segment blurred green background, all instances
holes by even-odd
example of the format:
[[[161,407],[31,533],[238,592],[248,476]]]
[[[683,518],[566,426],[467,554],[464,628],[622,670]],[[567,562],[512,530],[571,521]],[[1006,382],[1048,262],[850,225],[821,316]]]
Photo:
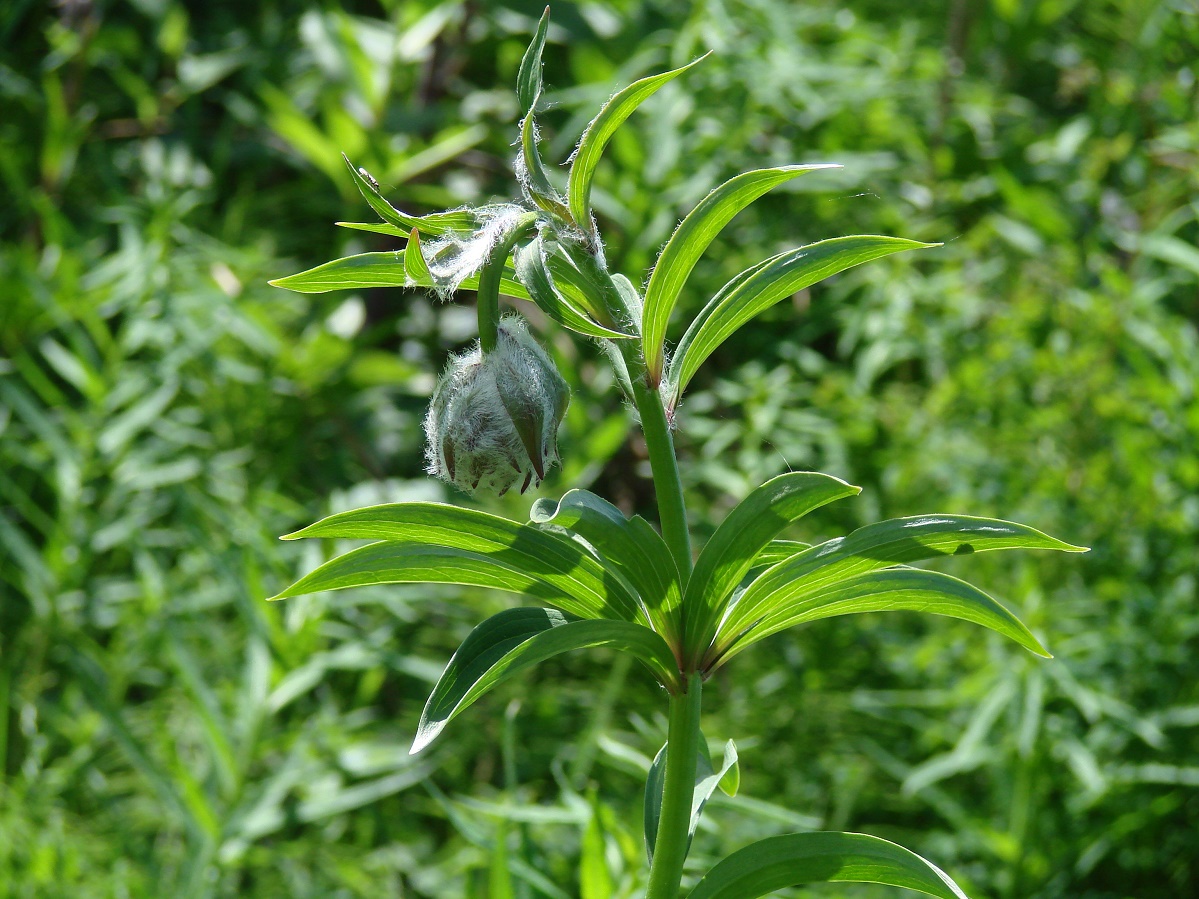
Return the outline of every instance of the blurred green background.
[[[383,500],[459,497],[422,475],[420,422],[436,370],[473,335],[473,309],[401,290],[298,296],[264,282],[340,255],[392,246],[388,238],[335,228],[334,220],[372,221],[338,155],[370,169],[394,203],[415,213],[513,194],[514,76],[540,4],[381,0],[346,3],[6,0],[0,11],[0,895],[18,897],[489,897],[489,869],[510,865],[521,899],[634,896],[641,885],[640,793],[647,763],[665,738],[664,703],[638,671],[598,650],[551,662],[479,702],[426,756],[406,756],[424,698],[452,650],[475,623],[513,598],[445,587],[394,587],[265,603],[263,599],[337,550],[274,539],[327,512]],[[742,795],[710,804],[687,875],[756,837],[805,828],[855,829],[897,840],[938,862],[975,897],[1177,897],[1199,895],[1199,22],[1190,0],[708,0],[696,2],[555,3],[546,60],[548,155],[564,160],[588,118],[616,86],[714,49],[712,58],[663,90],[613,141],[599,174],[597,199],[613,265],[638,281],[679,217],[713,185],[743,169],[797,161],[846,164],[765,197],[728,228],[690,280],[690,310],[746,265],[786,247],[848,233],[893,233],[946,247],[870,264],[796,296],[738,333],[701,372],[680,412],[678,437],[694,528],[702,537],[755,484],[788,468],[824,470],[864,486],[864,495],[813,514],[791,537],[819,540],[880,517],[945,510],[1013,518],[1094,549],[1087,557],[1001,554],[945,562],[1018,610],[1057,657],[1045,663],[965,623],[907,615],[840,618],[776,636],[711,681],[703,729],[715,745],[732,736],[742,750]],[[586,485],[631,510],[653,513],[644,452],[600,354],[536,320],[576,393],[562,436],[565,467],[538,494]],[[879,887],[813,889],[823,897],[897,896]],[[524,518],[531,496],[487,506]]]

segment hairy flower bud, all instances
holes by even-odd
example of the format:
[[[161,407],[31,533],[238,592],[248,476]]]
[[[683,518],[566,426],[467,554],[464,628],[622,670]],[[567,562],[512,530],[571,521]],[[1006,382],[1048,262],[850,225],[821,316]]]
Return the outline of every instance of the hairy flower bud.
[[[453,358],[436,386],[425,422],[428,471],[469,493],[482,488],[502,494],[519,482],[521,492],[540,483],[548,466],[558,461],[557,430],[569,402],[569,388],[546,353],[529,334],[522,319],[508,315],[499,322],[496,348],[484,354],[478,344],[465,354]]]

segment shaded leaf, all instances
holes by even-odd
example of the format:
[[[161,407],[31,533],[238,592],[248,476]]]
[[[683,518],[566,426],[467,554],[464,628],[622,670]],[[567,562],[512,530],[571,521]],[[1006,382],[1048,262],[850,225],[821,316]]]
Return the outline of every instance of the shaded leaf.
[[[555,609],[519,608],[507,610],[491,617],[476,627],[457,650],[427,701],[411,751],[415,753],[429,745],[449,722],[491,688],[523,670],[561,653],[585,647],[606,646],[631,653],[648,667],[663,684],[673,688],[677,683],[677,670],[669,649],[660,637],[644,626],[625,621],[574,619]]]

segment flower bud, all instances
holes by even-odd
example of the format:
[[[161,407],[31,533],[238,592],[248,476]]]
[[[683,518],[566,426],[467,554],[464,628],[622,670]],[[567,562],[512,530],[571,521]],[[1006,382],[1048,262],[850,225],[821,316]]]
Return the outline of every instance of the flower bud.
[[[558,461],[557,430],[569,402],[569,388],[546,353],[531,337],[519,316],[508,316],[499,321],[497,345],[492,352],[483,353],[478,343],[465,354],[453,357],[437,385],[424,424],[427,437],[426,454],[429,472],[471,494],[480,488],[502,494],[519,482],[520,492],[540,483],[548,466]]]

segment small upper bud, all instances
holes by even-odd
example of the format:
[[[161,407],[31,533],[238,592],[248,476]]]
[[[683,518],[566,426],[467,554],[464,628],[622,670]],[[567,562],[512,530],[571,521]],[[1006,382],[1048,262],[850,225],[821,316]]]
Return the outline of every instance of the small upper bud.
[[[558,460],[557,430],[569,402],[569,388],[546,353],[531,337],[519,316],[508,316],[499,321],[497,345],[492,352],[483,353],[478,343],[465,354],[452,358],[435,389],[425,423],[428,471],[469,493],[482,489],[502,494],[518,483],[521,492],[540,483],[549,467]]]

